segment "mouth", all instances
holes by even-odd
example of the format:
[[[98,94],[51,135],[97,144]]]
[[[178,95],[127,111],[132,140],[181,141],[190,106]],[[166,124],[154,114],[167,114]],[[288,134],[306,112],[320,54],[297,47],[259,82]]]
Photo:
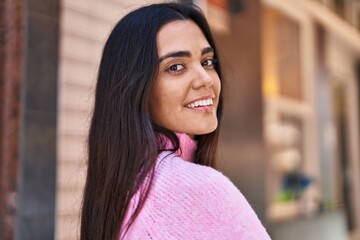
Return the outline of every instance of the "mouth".
[[[190,109],[204,107],[213,106],[213,98],[208,98],[206,99],[198,100],[185,105],[185,107],[190,108]]]
[[[214,111],[214,99],[211,97],[203,99],[194,101],[185,105],[186,108],[192,110],[200,112],[209,113]]]

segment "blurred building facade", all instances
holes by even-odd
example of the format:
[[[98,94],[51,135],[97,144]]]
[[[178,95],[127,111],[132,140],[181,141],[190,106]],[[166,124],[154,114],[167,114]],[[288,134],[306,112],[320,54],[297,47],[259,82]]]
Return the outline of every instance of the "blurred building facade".
[[[360,9],[358,1],[312,0],[237,0],[197,0],[192,2],[199,5],[207,16],[219,47],[225,78],[225,110],[220,148],[220,168],[238,186],[260,217],[275,240],[320,239],[359,239],[360,217],[359,141]],[[139,6],[158,1],[92,0],[54,0],[43,2],[39,0],[17,1],[6,0],[0,5],[1,49],[0,112],[0,148],[1,156],[0,169],[3,174],[0,179],[0,239],[78,239],[80,206],[86,171],[86,136],[90,118],[97,71],[103,45],[114,24],[128,12]],[[15,47],[9,36],[18,41]],[[16,136],[9,144],[9,136]]]
[[[276,1],[264,0],[263,4],[262,23],[262,56],[263,62],[262,75],[264,106],[264,127],[270,165],[268,169],[268,190],[267,216],[273,227],[274,239],[312,239],[311,236],[317,236],[321,239],[359,239],[360,210],[359,147],[359,100],[358,96],[360,43],[358,23],[359,11],[359,1]]]

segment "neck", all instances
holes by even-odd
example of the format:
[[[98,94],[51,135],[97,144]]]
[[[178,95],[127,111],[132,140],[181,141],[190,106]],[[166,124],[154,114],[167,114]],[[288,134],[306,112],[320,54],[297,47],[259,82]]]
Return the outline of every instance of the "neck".
[[[179,148],[176,152],[176,154],[186,161],[192,162],[196,150],[197,144],[197,143],[192,137],[194,136],[190,136],[184,133],[176,133],[177,136],[179,140]],[[161,138],[165,141],[165,145],[164,150],[169,150],[173,148],[174,147],[172,143],[169,139],[165,138]]]

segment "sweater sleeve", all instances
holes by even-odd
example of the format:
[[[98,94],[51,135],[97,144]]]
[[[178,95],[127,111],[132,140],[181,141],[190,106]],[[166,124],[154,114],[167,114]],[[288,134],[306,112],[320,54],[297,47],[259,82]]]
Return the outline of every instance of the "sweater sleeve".
[[[160,161],[156,169],[155,177],[150,194],[137,219],[128,234],[129,239],[191,239],[198,240],[208,239],[231,240],[235,239],[254,240],[270,239],[264,228],[251,207],[239,190],[221,173],[209,167],[197,165],[193,163],[187,162],[178,157],[172,155]]]

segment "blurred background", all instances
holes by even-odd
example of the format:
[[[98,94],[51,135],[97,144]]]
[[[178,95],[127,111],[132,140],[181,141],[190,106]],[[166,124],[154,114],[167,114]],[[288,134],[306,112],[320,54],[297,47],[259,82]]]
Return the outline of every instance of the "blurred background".
[[[360,240],[360,158],[359,154],[360,4],[360,0],[198,0],[193,2],[202,8],[209,21],[219,48],[225,75],[225,112],[219,154],[219,167],[237,186],[252,205],[274,240]],[[81,196],[85,178],[86,162],[86,136],[90,118],[97,71],[103,45],[114,24],[124,15],[138,6],[160,1],[132,0],[0,0],[0,239],[52,239],[65,240],[78,239]]]

